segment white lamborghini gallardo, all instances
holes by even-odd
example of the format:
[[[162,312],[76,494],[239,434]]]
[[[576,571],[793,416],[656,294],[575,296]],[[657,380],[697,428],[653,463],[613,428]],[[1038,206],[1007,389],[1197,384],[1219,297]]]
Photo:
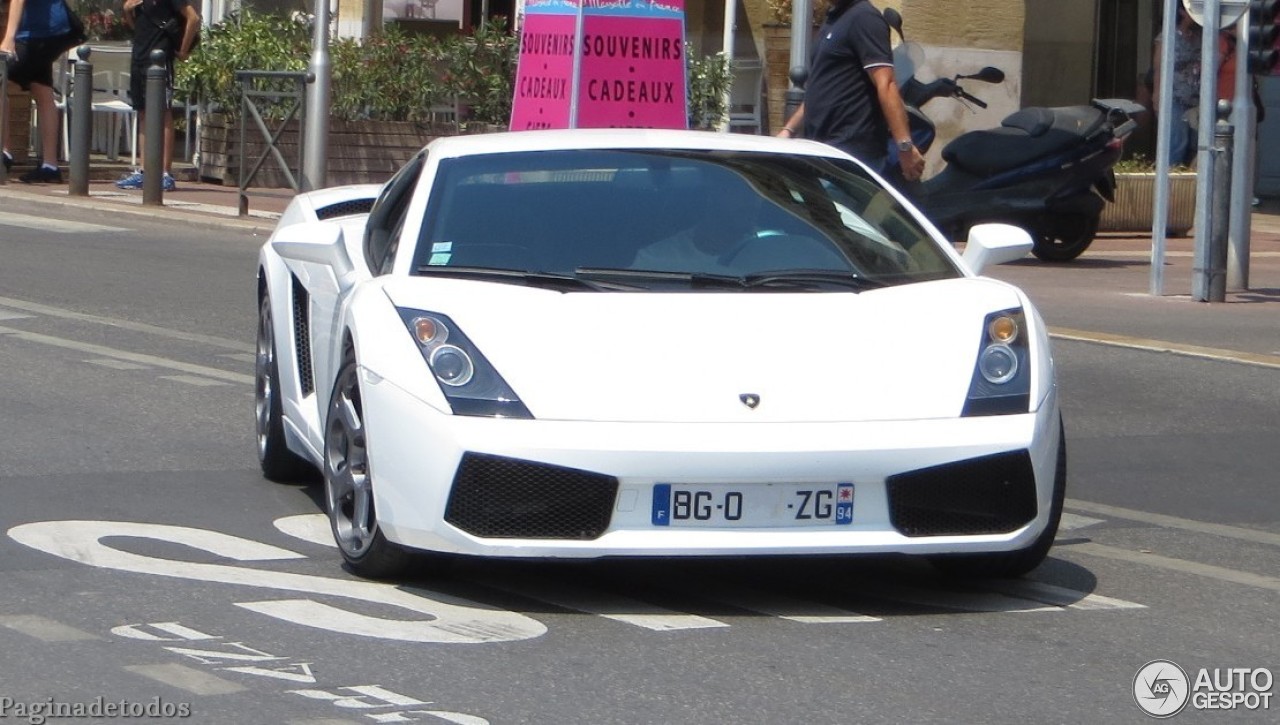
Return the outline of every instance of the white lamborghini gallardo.
[[[581,129],[442,138],[423,149],[385,185],[340,187],[298,195],[261,251],[258,277],[257,442],[265,476],[284,481],[320,469],[333,533],[345,560],[360,575],[389,576],[426,552],[508,557],[706,556],[900,553],[924,555],[944,569],[984,577],[1021,575],[1045,559],[1059,523],[1066,476],[1065,447],[1046,326],[1024,292],[979,274],[986,265],[1021,258],[1032,246],[1024,231],[996,224],[974,227],[961,256],[909,202],[854,159],[818,143],[705,132]]]

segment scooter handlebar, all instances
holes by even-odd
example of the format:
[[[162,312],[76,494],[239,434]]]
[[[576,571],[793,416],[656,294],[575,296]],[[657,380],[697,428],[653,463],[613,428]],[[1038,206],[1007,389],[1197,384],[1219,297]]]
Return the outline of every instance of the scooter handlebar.
[[[957,87],[956,92],[957,96],[981,108],[986,109],[989,105],[980,99]]]

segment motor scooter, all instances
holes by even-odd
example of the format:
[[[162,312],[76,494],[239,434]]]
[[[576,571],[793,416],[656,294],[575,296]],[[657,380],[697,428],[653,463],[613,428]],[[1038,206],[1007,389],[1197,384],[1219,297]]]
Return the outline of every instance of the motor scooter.
[[[998,128],[969,131],[949,142],[941,152],[947,167],[934,176],[907,189],[917,206],[952,240],[964,238],[970,226],[986,222],[1003,222],[1026,228],[1034,241],[1033,254],[1043,261],[1070,261],[1081,255],[1094,240],[1105,203],[1114,202],[1115,182],[1113,166],[1121,157],[1125,140],[1138,127],[1133,116],[1146,110],[1139,104],[1125,99],[1094,99],[1090,105],[1024,108],[1004,118]],[[905,42],[900,14],[891,8],[883,14],[904,41],[895,50],[895,68],[908,117],[913,143],[924,153],[936,140],[936,125],[919,109],[934,98],[953,97],[983,108],[988,105],[964,89],[960,81],[1001,83],[1005,74],[996,67],[986,67],[976,73],[922,82],[914,77],[914,65],[910,59],[915,50]]]

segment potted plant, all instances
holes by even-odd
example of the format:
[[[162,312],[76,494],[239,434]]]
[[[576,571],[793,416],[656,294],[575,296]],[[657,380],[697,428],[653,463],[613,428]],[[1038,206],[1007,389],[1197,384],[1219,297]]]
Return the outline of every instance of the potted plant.
[[[1154,162],[1140,155],[1119,161],[1114,168],[1116,179],[1116,201],[1105,207],[1099,222],[1099,231],[1126,232],[1142,232],[1152,230],[1157,176]],[[1171,168],[1169,175],[1169,214],[1166,233],[1177,236],[1184,235],[1192,228],[1195,213],[1196,173],[1192,170],[1184,166]]]

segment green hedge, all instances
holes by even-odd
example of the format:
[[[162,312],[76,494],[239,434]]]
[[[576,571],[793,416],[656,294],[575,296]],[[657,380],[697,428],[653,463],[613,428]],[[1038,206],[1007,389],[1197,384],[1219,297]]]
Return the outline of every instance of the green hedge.
[[[518,53],[518,37],[508,31],[504,19],[480,25],[472,35],[435,36],[406,34],[394,27],[387,27],[382,35],[360,41],[348,38],[333,39],[329,48],[332,75],[330,116],[343,120],[369,119],[418,122],[427,118],[433,108],[457,102],[467,109],[466,121],[504,125],[509,121]],[[213,108],[238,109],[240,89],[234,78],[235,70],[305,71],[309,62],[312,31],[308,17],[261,14],[246,9],[205,30],[201,44],[187,61],[178,65],[177,85]],[[723,93],[729,82],[729,70],[721,55],[688,59],[690,125],[696,128],[713,128],[724,116]],[[269,115],[281,116],[285,105],[257,104]]]

